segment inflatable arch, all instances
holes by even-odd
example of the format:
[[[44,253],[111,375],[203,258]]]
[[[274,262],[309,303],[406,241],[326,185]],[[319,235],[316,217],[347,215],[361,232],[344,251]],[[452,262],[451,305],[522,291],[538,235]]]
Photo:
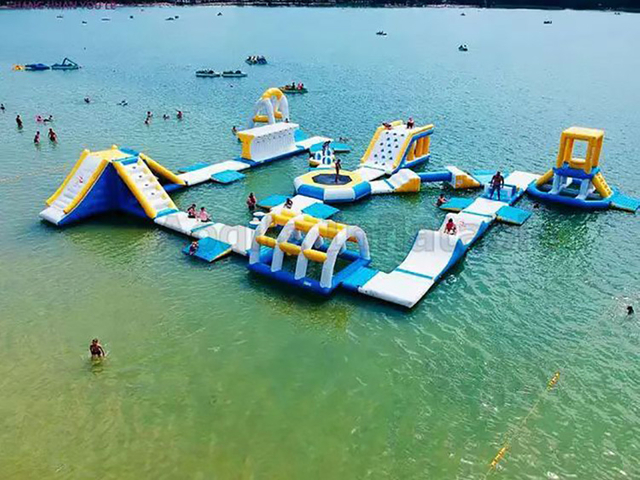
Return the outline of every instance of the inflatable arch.
[[[251,129],[258,123],[274,124],[279,120],[288,122],[290,120],[288,102],[286,97],[280,89],[276,88],[269,88],[264,92],[256,103],[254,108],[254,112],[250,124]]]
[[[340,280],[336,278],[335,266],[338,258],[343,258],[356,267],[367,264],[371,261],[369,246],[365,232],[359,227],[322,220],[288,210],[283,210],[279,213],[270,213],[263,217],[255,232],[250,253],[249,268],[255,271],[289,283],[296,284],[325,294],[330,292],[342,282],[342,272],[337,274]],[[309,278],[307,274],[309,260],[323,265],[319,282]],[[283,271],[284,254],[296,257],[295,274]],[[267,231],[274,226],[283,226],[276,238],[266,236]],[[347,242],[355,242],[358,247],[358,253],[347,251]],[[271,252],[270,258],[263,258],[263,247],[267,247]],[[324,248],[325,239],[330,240],[328,247]]]

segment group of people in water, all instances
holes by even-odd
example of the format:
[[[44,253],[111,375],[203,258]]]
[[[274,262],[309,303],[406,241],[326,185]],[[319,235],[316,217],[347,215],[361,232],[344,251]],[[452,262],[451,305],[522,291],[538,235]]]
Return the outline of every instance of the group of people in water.
[[[36,122],[45,124],[48,123],[53,122],[53,116],[49,115],[45,117],[41,115],[37,115],[35,118]],[[58,143],[58,137],[56,132],[51,128],[49,128],[47,134],[47,135],[51,143]],[[17,114],[15,119],[18,130],[23,130],[24,124],[21,115]],[[39,145],[40,143],[41,134],[39,130],[37,130],[34,137],[33,141],[35,145]],[[5,107],[4,104],[0,104],[0,111],[5,111]]]
[[[145,125],[150,125],[151,121],[153,118],[153,114],[151,111],[147,111],[146,116],[144,122]],[[178,120],[182,120],[184,116],[183,112],[181,110],[177,110],[176,113],[176,117]],[[163,120],[167,120],[171,118],[170,117],[167,113],[162,115]]]

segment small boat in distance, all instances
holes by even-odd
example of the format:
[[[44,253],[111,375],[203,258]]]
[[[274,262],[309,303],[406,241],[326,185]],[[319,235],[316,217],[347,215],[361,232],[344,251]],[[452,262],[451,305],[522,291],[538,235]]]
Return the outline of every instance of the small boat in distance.
[[[213,70],[199,70],[197,71],[196,72],[196,77],[205,78],[211,78],[220,77],[221,75],[220,73]]]
[[[542,23],[545,24],[552,24],[552,21],[550,20],[546,20]]]
[[[221,75],[222,77],[229,78],[240,78],[247,77],[247,73],[245,73],[239,70],[235,70],[237,71],[223,71]]]
[[[458,47],[459,52],[460,51],[463,52],[467,52],[468,50],[468,46],[465,44],[463,44]]]
[[[28,64],[24,65],[24,70],[29,71],[40,71],[49,70],[50,66],[40,63],[36,63],[38,64]]]
[[[278,88],[284,93],[289,94],[304,94],[308,93],[308,89],[304,87],[299,88],[296,86],[297,87],[292,87],[292,85],[285,85]]]
[[[245,63],[249,64],[250,65],[266,65],[267,61],[265,57],[260,55],[253,55],[246,58]]]
[[[66,57],[65,57],[62,62],[63,63],[57,63],[52,65],[51,68],[53,70],[78,70],[80,67],[80,65]]]
[[[382,31],[378,31],[377,30],[376,35],[381,36],[387,36],[387,33],[386,32],[381,30]]]

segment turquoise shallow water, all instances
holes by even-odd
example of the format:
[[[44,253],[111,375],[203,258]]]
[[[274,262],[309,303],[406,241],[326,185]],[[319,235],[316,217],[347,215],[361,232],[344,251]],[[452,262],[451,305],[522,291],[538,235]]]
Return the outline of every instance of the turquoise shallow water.
[[[481,479],[505,438],[513,440],[496,478],[639,478],[638,320],[624,317],[624,305],[638,302],[639,217],[616,212],[577,214],[543,206],[522,228],[495,226],[412,312],[343,293],[323,301],[249,276],[241,259],[231,258],[209,266],[187,261],[179,251],[186,240],[136,219],[110,216],[61,230],[42,224],[36,216],[84,148],[101,149],[114,143],[139,149],[169,167],[231,158],[239,151],[229,129],[245,122],[256,98],[266,87],[302,80],[313,93],[290,99],[293,116],[308,132],[349,137],[355,152],[343,158],[345,166],[354,166],[380,121],[410,116],[436,125],[430,169],[452,164],[468,169],[493,167],[543,172],[554,159],[561,130],[575,123],[607,130],[603,166],[609,183],[640,196],[638,92],[640,16],[589,12],[491,11],[444,9],[274,9],[218,8],[147,8],[106,12],[68,11],[58,20],[55,11],[0,11],[0,99],[8,108],[0,117],[0,219],[0,478],[82,478],[95,469],[106,478]],[[416,195],[376,198],[346,207],[337,219],[362,226],[369,234],[376,268],[391,269],[403,259],[418,228],[438,226],[444,216],[433,206],[438,189],[428,189]],[[245,181],[226,187],[208,184],[174,195],[178,204],[205,203],[220,222],[247,222],[243,200],[250,190],[263,195],[290,191],[292,177],[307,170],[303,157],[249,172]],[[270,66],[247,68],[251,76],[238,81],[194,78],[196,68],[245,68],[242,59],[257,52],[268,56]],[[58,62],[66,55],[86,66],[78,72],[11,72],[13,63]],[[53,113],[60,143],[33,148],[34,115]],[[102,366],[91,366],[85,356],[89,339],[98,335],[111,355]],[[557,390],[540,398],[547,381],[558,368],[563,373]],[[183,122],[156,118],[178,108],[187,113]],[[157,114],[149,128],[142,124],[147,109]],[[26,121],[22,133],[15,129],[16,112]],[[471,46],[467,55],[457,52],[459,42]],[[390,32],[385,39],[373,35],[378,28]],[[114,104],[127,98],[126,109]]]

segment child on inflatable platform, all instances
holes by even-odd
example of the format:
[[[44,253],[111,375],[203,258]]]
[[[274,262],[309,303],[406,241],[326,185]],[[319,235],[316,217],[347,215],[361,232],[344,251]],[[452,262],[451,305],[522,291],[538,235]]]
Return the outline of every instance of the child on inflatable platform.
[[[200,211],[198,213],[198,219],[199,221],[204,223],[212,221],[210,215],[206,211],[205,207],[201,207]]]
[[[455,235],[457,232],[457,228],[452,218],[450,218],[446,224],[445,226],[444,233],[451,235]]]
[[[196,204],[191,204],[191,205],[186,211],[189,219],[190,218],[196,218]]]
[[[293,206],[293,202],[291,198],[287,198],[284,204],[283,208],[286,209],[291,209]]]
[[[441,193],[438,198],[436,202],[436,206],[439,207],[446,203],[447,201],[446,197],[445,197],[444,193]]]

